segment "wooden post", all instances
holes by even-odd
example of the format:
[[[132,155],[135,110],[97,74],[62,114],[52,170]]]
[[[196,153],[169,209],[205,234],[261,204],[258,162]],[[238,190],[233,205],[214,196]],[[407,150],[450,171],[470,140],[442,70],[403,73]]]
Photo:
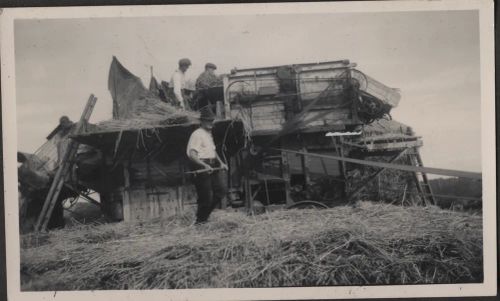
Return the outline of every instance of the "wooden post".
[[[381,194],[380,185],[381,187],[380,178],[380,174],[378,174],[377,177],[377,182],[378,186],[377,184],[378,189],[377,191],[378,201],[381,201],[382,197],[381,199]]]
[[[346,196],[350,188],[349,188],[347,180],[347,170],[346,163],[345,161],[341,161],[341,172],[342,178],[344,181],[344,189],[343,193],[344,197]],[[339,156],[342,157],[344,157],[345,156],[343,144],[343,139],[342,137],[338,137]]]
[[[405,205],[404,204],[406,195],[407,186],[407,182],[404,187],[403,196],[402,195],[401,206]]]
[[[216,104],[216,118],[218,119],[222,119],[224,118],[223,114],[224,106],[222,102],[223,101],[217,101]]]
[[[297,111],[302,111],[303,107],[301,91],[300,78],[300,72],[295,72],[296,88],[297,97],[296,95],[297,107]]]
[[[324,161],[324,158],[320,158],[320,160],[323,170],[325,174],[326,175],[328,176],[329,175],[327,167]]]
[[[302,169],[304,176],[304,182],[306,186],[310,184],[310,175],[309,170],[310,160],[309,156],[303,155],[301,155],[301,161]],[[307,152],[307,148],[303,146],[302,150],[303,152]]]
[[[229,84],[229,80],[227,75],[223,77],[224,96],[224,118],[228,119],[231,118],[230,104],[229,99],[226,99],[230,96],[226,94],[228,91],[226,90]]]
[[[293,201],[290,196],[290,188],[291,190],[290,180],[291,176],[290,175],[290,170],[288,157],[288,153],[283,151],[281,153],[281,162],[282,178],[284,179],[285,185],[285,194],[286,202],[287,206],[293,204]]]
[[[359,93],[359,89],[355,90],[357,91],[353,91],[351,96],[354,98],[352,102],[351,108],[351,112],[352,114],[351,119],[354,123],[358,123],[359,121],[358,108],[357,104],[358,104]],[[350,82],[348,83],[352,83],[352,69],[354,68],[349,67],[347,71],[347,80]],[[354,90],[354,87],[351,88]]]
[[[123,209],[123,213],[124,221],[130,221],[131,219],[130,192],[130,176],[128,168],[128,163],[130,162],[126,161],[123,164],[123,169],[124,185],[122,195]]]
[[[347,184],[346,167],[345,161],[339,161],[339,166],[341,177],[344,182],[344,188],[342,192],[342,196],[345,198],[348,192],[349,188]],[[339,157],[344,157],[344,155],[341,137],[332,137],[332,140],[336,151]]]
[[[253,206],[253,202],[252,198],[250,181],[248,177],[248,173],[246,173],[243,180],[244,181],[245,199],[245,206],[248,214],[249,213],[253,213],[253,209],[252,211]]]

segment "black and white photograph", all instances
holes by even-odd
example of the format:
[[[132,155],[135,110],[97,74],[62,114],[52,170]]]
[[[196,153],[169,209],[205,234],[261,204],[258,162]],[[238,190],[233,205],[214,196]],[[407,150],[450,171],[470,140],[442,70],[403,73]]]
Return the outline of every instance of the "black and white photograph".
[[[2,101],[8,289],[11,300],[67,300],[71,298],[106,300],[117,298],[168,300],[263,300],[496,295],[496,208],[493,31],[493,1],[416,1],[182,5],[4,9],[1,18]]]

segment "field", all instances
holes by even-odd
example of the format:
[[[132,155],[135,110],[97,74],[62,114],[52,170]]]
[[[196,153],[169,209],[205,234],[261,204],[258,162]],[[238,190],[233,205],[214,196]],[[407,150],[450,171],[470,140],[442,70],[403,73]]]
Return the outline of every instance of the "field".
[[[347,206],[321,210],[282,210],[255,216],[248,216],[238,212],[216,211],[207,225],[192,226],[193,213],[161,220],[154,220],[143,223],[125,223],[94,225],[82,225],[38,235],[33,234],[21,236],[21,282],[23,291],[42,290],[148,289],[160,288],[251,287],[346,285],[391,284],[458,283],[481,282],[483,277],[482,266],[482,215],[475,213],[455,212],[432,207],[404,207],[377,203],[359,202],[353,207]]]

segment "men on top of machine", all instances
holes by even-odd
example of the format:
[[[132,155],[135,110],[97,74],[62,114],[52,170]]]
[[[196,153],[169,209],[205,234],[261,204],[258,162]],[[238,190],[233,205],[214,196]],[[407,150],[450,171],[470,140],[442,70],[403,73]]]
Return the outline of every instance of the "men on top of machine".
[[[188,110],[198,110],[210,104],[215,105],[216,101],[223,98],[222,88],[222,79],[214,73],[217,67],[214,63],[206,63],[204,72],[199,75],[196,81],[195,88],[190,87],[185,75],[191,65],[191,61],[187,58],[183,58],[178,63],[179,67],[173,72],[169,85],[169,97],[172,104],[179,106],[183,109]]]

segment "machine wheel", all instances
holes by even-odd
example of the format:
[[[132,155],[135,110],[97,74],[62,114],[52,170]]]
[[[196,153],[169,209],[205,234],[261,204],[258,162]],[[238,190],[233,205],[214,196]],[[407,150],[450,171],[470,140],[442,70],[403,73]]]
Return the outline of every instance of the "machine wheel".
[[[301,201],[293,204],[285,208],[288,209],[325,209],[329,208],[328,206],[322,203],[314,201],[307,200],[305,201]]]

